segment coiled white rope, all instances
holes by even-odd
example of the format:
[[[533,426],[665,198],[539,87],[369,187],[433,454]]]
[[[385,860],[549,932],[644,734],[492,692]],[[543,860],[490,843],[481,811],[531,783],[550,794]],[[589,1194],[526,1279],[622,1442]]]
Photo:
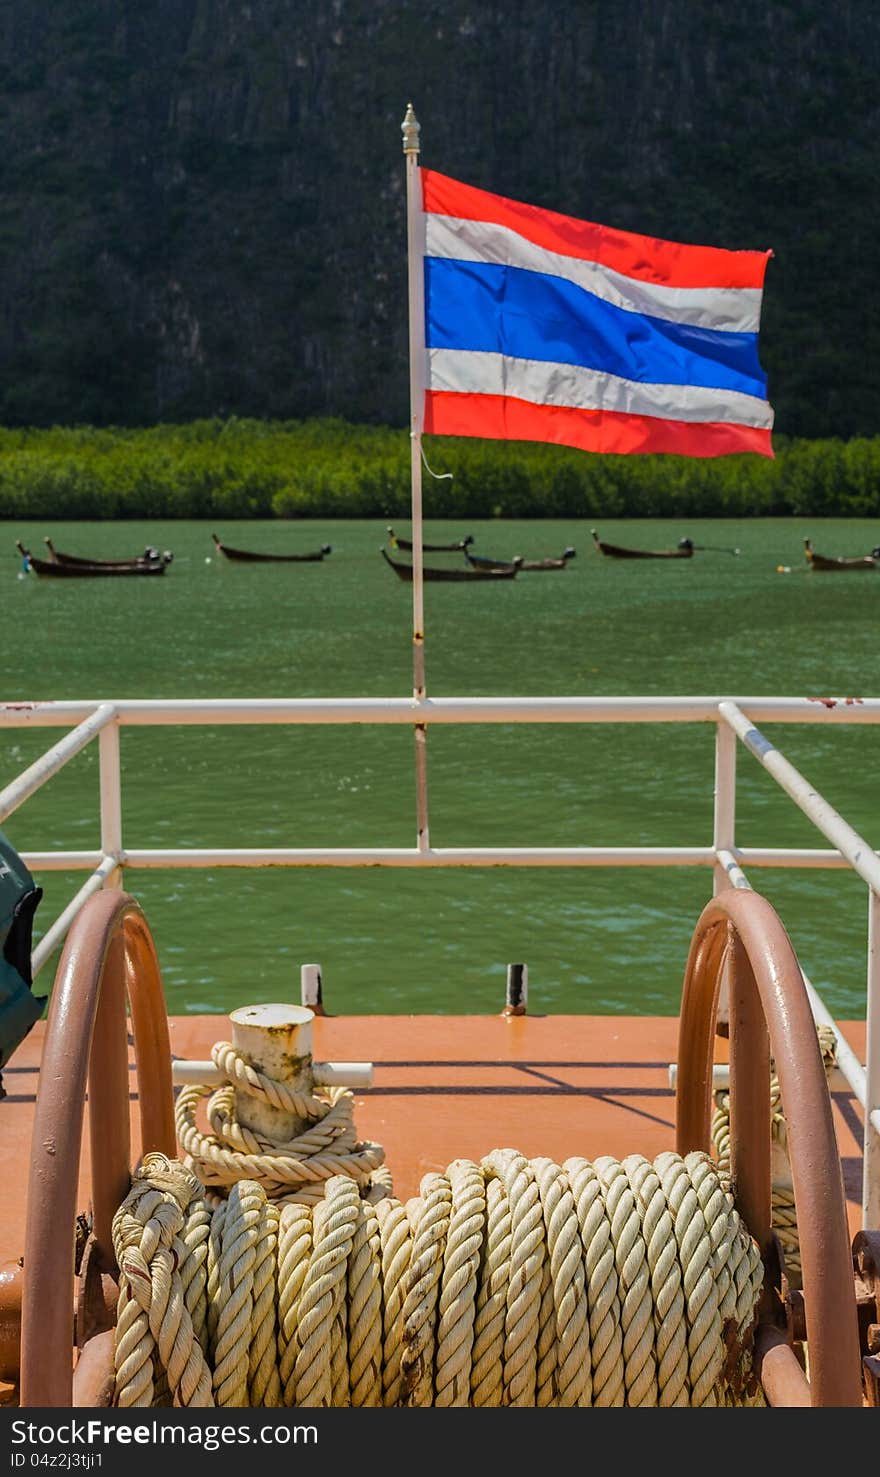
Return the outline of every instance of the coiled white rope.
[[[511,1149],[493,1151],[479,1164],[456,1159],[443,1174],[429,1174],[407,1205],[387,1196],[374,1204],[350,1175],[323,1177],[318,1201],[274,1204],[259,1181],[241,1179],[212,1211],[187,1164],[148,1154],[114,1220],[114,1245],[120,1270],[115,1397],[116,1405],[450,1406],[744,1405],[763,1400],[751,1369],[751,1336],[764,1273],[758,1248],[737,1214],[728,1183],[707,1154],[662,1154],[656,1159],[533,1161]]]

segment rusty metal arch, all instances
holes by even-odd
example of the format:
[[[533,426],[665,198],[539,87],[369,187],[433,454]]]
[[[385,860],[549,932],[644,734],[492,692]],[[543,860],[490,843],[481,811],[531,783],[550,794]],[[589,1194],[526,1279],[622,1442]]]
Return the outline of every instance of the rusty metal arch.
[[[129,1003],[136,1061],[142,1151],[176,1152],[169,1034],[161,978],[153,939],[140,905],[129,895],[114,888],[95,894],[85,905],[68,932],[52,992],[35,1108],[26,1216],[21,1353],[21,1405],[31,1407],[70,1407],[73,1403],[73,1337],[74,1233],[84,1108],[88,1090],[93,1217],[93,1252],[103,1273],[116,1272],[111,1236],[112,1216],[129,1189],[131,1156],[126,996]]]
[[[720,893],[703,910],[693,934],[686,967],[680,1014],[676,1111],[678,1152],[709,1149],[715,1024],[723,960],[729,961],[730,1023],[731,1176],[737,1208],[762,1251],[766,1272],[756,1348],[763,1386],[771,1404],[862,1406],[861,1362],[849,1235],[842,1175],[829,1094],[814,1021],[798,961],[785,928],[768,900],[755,892],[730,888]],[[802,1229],[801,1254],[810,1375],[808,1382],[781,1328],[784,1323],[776,1254],[771,1228],[771,1153],[769,1079],[772,1053],[785,1112],[797,1219]]]

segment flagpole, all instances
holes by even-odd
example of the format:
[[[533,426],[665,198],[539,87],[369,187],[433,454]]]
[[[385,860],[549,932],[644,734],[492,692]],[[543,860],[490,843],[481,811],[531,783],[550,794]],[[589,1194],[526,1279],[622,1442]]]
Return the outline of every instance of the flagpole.
[[[424,642],[422,502],[422,438],[425,355],[424,304],[424,235],[421,181],[418,162],[420,126],[410,102],[401,127],[406,167],[409,335],[411,472],[413,591],[413,694],[415,701],[426,697]],[[415,725],[415,751],[417,838],[418,850],[429,850],[427,780],[427,726],[421,723]]]

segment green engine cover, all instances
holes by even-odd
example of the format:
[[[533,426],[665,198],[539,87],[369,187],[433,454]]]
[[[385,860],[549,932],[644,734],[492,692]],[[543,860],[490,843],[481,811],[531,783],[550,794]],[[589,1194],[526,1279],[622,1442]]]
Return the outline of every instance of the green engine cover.
[[[47,997],[36,997],[32,991],[31,952],[33,916],[43,894],[41,888],[36,886],[25,864],[7,838],[0,831],[0,1070],[8,1061],[10,1056],[42,1014]],[[0,1097],[4,1093],[0,1083]]]

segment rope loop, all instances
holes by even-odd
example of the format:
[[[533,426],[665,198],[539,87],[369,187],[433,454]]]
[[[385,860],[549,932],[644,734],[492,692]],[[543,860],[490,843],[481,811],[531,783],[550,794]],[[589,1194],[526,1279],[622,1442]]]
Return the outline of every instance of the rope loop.
[[[219,1196],[227,1196],[235,1184],[246,1179],[260,1184],[269,1199],[280,1204],[292,1201],[315,1204],[323,1198],[325,1183],[335,1175],[347,1175],[359,1186],[363,1196],[373,1202],[391,1193],[392,1183],[381,1144],[359,1140],[354,1123],[354,1097],[349,1089],[331,1086],[325,1095],[295,1090],[251,1066],[231,1043],[220,1041],[212,1049],[212,1061],[228,1080],[214,1090],[201,1084],[181,1088],[175,1103],[176,1132],[187,1167],[196,1173],[202,1184]],[[236,1112],[236,1095],[242,1092],[267,1106],[291,1115],[303,1126],[292,1138],[277,1139],[241,1124]],[[206,1112],[210,1132],[203,1131],[196,1119],[201,1100],[207,1099]]]
[[[219,1070],[224,1073],[234,1086],[268,1105],[291,1113],[298,1117],[320,1120],[328,1110],[328,1104],[316,1096],[293,1091],[283,1083],[261,1072],[246,1062],[243,1056],[229,1041],[215,1042],[211,1052],[212,1060]]]

